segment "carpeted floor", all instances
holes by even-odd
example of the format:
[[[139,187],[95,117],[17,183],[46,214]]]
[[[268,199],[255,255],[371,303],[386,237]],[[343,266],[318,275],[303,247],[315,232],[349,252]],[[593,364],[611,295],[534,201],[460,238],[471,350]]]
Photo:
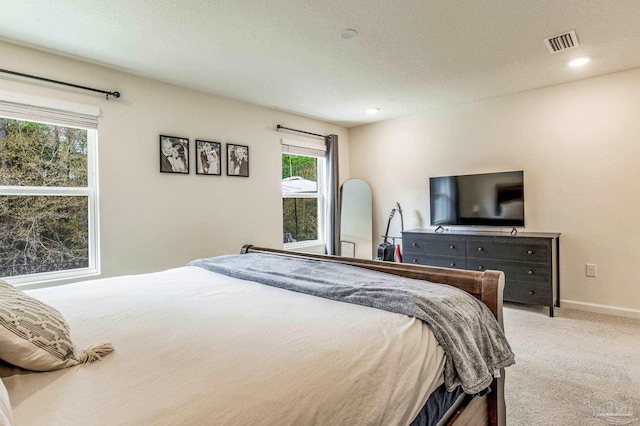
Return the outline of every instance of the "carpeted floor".
[[[557,308],[555,318],[548,317],[546,309],[507,304],[505,308],[504,319],[506,334],[516,355],[516,364],[506,369],[505,391],[507,408],[507,426],[559,425],[600,425],[617,424],[640,425],[640,320]]]

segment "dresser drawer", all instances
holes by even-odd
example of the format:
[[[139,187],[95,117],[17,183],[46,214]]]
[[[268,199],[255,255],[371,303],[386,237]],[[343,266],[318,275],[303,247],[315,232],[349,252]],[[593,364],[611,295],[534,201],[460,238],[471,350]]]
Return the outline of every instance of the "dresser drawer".
[[[468,269],[472,270],[483,271],[489,269],[503,271],[507,282],[512,281],[518,281],[530,283],[549,284],[551,271],[549,264],[540,263],[518,262],[505,261],[490,259],[467,258],[467,263]]]
[[[548,286],[542,286],[533,284],[517,282],[518,281],[507,281],[504,288],[503,299],[507,301],[531,304],[541,304],[539,305],[549,304],[551,300],[551,288]]]
[[[466,269],[466,257],[444,256],[437,256],[409,253],[405,253],[403,256],[403,263],[417,264],[429,266],[442,267],[461,269]]]
[[[417,253],[433,255],[450,256],[455,256],[464,257],[466,254],[466,240],[463,238],[457,238],[448,236],[434,235],[418,235],[405,233],[403,236],[403,249],[405,253]]]
[[[467,255],[470,257],[492,259],[502,259],[519,261],[548,263],[549,259],[549,245],[545,242],[533,241],[509,240],[469,239],[467,242]]]

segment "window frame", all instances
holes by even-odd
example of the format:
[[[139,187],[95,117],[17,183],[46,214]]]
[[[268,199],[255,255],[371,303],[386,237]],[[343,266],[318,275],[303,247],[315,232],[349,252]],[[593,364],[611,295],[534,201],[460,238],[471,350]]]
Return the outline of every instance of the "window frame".
[[[19,118],[0,113],[0,117],[26,122],[34,122],[62,127],[81,129],[87,131],[87,187],[53,187],[31,186],[0,186],[0,196],[76,196],[87,197],[88,213],[88,267],[58,271],[44,272],[4,277],[0,278],[17,287],[36,287],[40,283],[64,280],[76,278],[100,275],[99,234],[98,175],[97,171],[98,163],[97,152],[98,130],[81,126],[76,126],[66,123],[60,124],[52,120],[42,120],[35,118]]]
[[[326,241],[325,229],[326,217],[326,183],[325,185],[326,176],[325,157],[320,157],[312,155],[307,155],[283,151],[281,154],[281,163],[283,155],[292,155],[312,158],[316,158],[316,176],[317,192],[296,193],[286,194],[283,190],[282,195],[282,200],[296,198],[317,199],[317,207],[318,215],[317,232],[318,238],[314,240],[297,241],[290,243],[283,243],[283,248],[287,250],[307,247],[324,245]],[[284,222],[284,210],[282,216]]]

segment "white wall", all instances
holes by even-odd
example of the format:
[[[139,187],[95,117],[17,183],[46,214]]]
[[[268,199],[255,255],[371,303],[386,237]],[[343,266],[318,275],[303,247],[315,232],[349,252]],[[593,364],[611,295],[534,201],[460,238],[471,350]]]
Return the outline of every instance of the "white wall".
[[[405,212],[405,229],[429,227],[428,177],[432,176],[518,170],[525,170],[526,231],[561,232],[561,298],[567,306],[640,317],[640,68],[628,71],[469,104],[350,129],[351,176],[370,182],[374,197],[374,235],[382,235],[389,212],[397,200]],[[585,263],[597,263],[598,277],[586,278]],[[400,225],[395,222],[395,233]]]
[[[20,93],[93,105],[100,107],[98,152],[99,160],[100,240],[103,277],[160,270],[184,265],[191,259],[238,252],[244,243],[282,248],[281,153],[280,138],[293,136],[274,131],[277,124],[321,134],[339,135],[341,181],[349,178],[348,133],[344,128],[287,113],[234,101],[154,81],[111,69],[12,45],[0,44],[3,68],[103,89],[121,91],[122,98],[106,100],[103,95],[47,84],[35,84],[28,80],[0,75],[0,89]],[[250,146],[250,178],[195,175],[194,142],[195,138]],[[159,134],[189,137],[191,152],[191,175],[179,175],[159,173]],[[294,139],[305,139],[297,134]]]

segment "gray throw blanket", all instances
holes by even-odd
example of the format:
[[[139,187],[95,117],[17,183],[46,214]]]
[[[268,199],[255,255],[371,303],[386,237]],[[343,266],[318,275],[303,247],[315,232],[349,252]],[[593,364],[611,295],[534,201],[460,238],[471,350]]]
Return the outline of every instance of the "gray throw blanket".
[[[446,354],[444,377],[447,390],[451,391],[460,384],[466,393],[477,394],[491,385],[494,371],[514,364],[514,356],[501,328],[489,309],[477,299],[465,292],[454,287],[401,277],[341,264],[256,253],[240,255],[231,255],[193,261],[188,266],[198,266],[220,274],[343,302],[367,306],[418,318],[429,327]]]

